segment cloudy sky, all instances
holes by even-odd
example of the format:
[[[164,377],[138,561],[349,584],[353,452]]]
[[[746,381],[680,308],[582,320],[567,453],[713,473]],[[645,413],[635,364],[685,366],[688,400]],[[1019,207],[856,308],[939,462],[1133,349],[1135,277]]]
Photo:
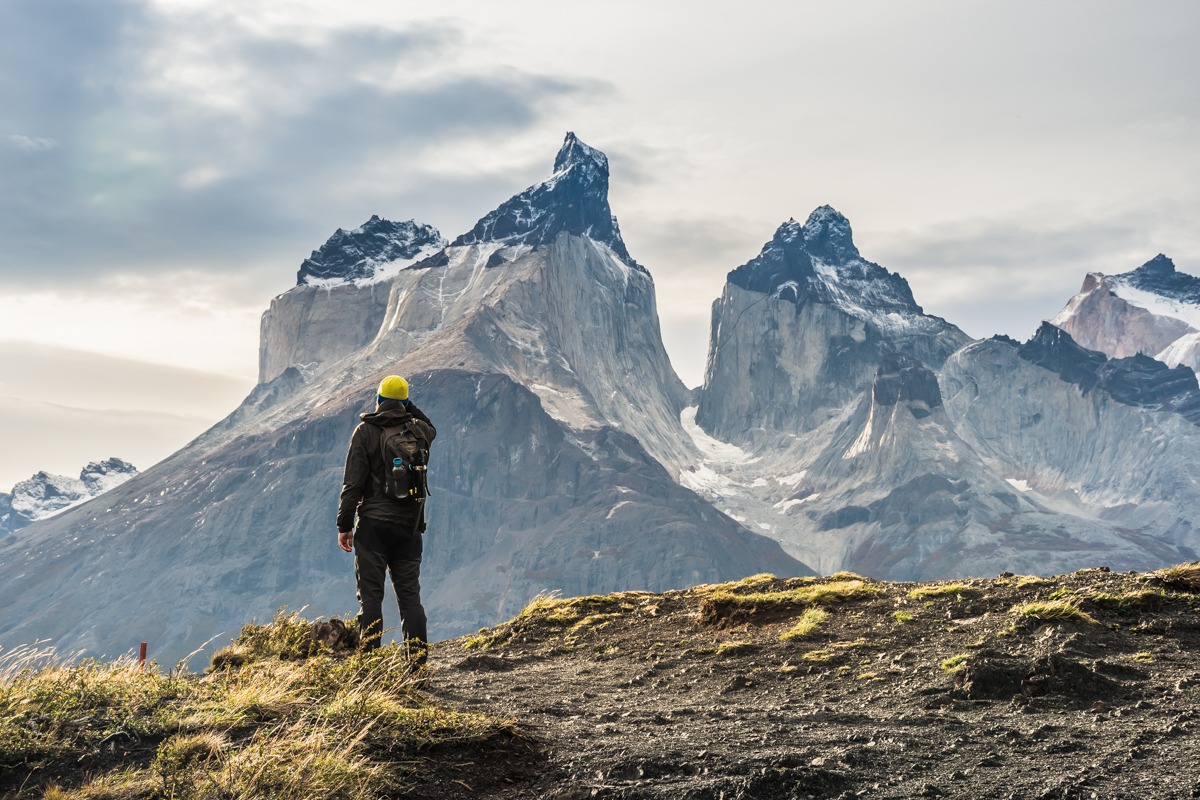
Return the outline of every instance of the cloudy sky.
[[[144,467],[173,451],[236,405],[256,376],[258,318],[272,296],[292,286],[300,261],[338,227],[355,227],[372,215],[429,222],[451,238],[510,195],[546,176],[567,129],[610,156],[613,204],[632,254],[655,275],[666,343],[681,377],[692,386],[702,377],[709,308],[729,270],[752,257],[780,223],[828,202],[851,218],[862,254],[907,277],[920,304],[980,337],[1001,332],[1025,339],[1078,289],[1086,271],[1124,272],[1162,251],[1193,275],[1200,272],[1200,8],[1196,2],[917,0],[902,2],[727,2],[578,4],[441,0],[437,5],[368,0],[336,5],[318,0],[0,0],[0,491],[39,469],[75,474],[86,461],[117,455]]]

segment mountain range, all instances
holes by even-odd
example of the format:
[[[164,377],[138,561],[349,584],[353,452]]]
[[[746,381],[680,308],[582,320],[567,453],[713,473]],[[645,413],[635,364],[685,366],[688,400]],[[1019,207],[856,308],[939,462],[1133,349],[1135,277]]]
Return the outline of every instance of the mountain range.
[[[273,299],[262,320],[259,384],[234,412],[181,451],[96,501],[66,511],[0,543],[0,641],[7,646],[49,636],[65,648],[114,653],[147,639],[167,662],[282,606],[333,615],[354,609],[352,562],[335,549],[333,519],[346,444],[359,414],[372,408],[377,381],[391,372],[409,376],[414,399],[440,429],[432,469],[423,586],[434,638],[454,636],[509,617],[540,591],[576,594],[676,587],[770,572],[783,576],[851,570],[892,579],[1061,571],[1099,563],[1139,570],[1196,558],[1200,501],[1200,397],[1193,364],[1157,360],[1187,336],[1188,315],[1200,309],[1185,275],[1156,261],[1117,280],[1089,276],[1092,294],[1109,279],[1129,320],[1148,312],[1159,335],[1127,353],[1111,347],[1130,327],[1094,321],[1099,306],[1112,318],[1114,301],[1078,299],[1024,344],[1001,337],[977,341],[918,305],[905,279],[860,255],[848,219],[828,205],[780,225],[758,255],[732,270],[713,310],[705,384],[691,391],[677,377],[662,346],[652,274],[631,256],[608,202],[609,168],[606,156],[568,133],[547,179],[517,194],[450,242],[427,224],[373,218],[355,231],[339,230],[301,266],[296,286]],[[1071,330],[1106,333],[1078,342]]]
[[[118,458],[110,458],[100,462],[90,462],[82,469],[78,478],[53,474],[41,471],[15,485],[11,493],[0,492],[0,536],[20,529],[36,521],[46,519],[64,510],[92,499],[137,475],[138,471],[133,465]]]

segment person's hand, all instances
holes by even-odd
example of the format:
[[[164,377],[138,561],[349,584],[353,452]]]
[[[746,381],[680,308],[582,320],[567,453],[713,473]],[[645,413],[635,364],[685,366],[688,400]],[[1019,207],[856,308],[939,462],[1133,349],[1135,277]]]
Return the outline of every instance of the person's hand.
[[[351,552],[353,548],[353,531],[338,531],[338,544],[340,548],[346,552]]]

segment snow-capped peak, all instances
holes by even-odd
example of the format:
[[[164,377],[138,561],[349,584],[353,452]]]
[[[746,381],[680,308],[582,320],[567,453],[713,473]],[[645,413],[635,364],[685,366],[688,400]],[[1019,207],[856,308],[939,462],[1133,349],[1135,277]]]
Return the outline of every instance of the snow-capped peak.
[[[87,501],[123,483],[139,473],[132,464],[117,458],[111,458],[104,461],[89,463],[76,478],[39,471],[29,478],[16,484],[11,495],[0,494],[0,534],[15,531],[32,522],[47,518],[71,507]]]
[[[554,171],[556,175],[576,166],[586,169],[593,168],[603,171],[606,176],[609,169],[607,157],[600,151],[587,145],[578,139],[574,132],[567,132],[564,142],[556,156],[554,164]]]
[[[822,205],[813,211],[803,227],[803,234],[806,246],[809,251],[827,263],[840,264],[861,257],[852,239],[852,231],[849,220],[842,214],[828,205]]]
[[[1169,300],[1200,306],[1200,277],[1177,271],[1174,262],[1168,257],[1161,253],[1133,271],[1113,276],[1112,280],[1114,284],[1156,294]]]
[[[397,273],[400,269],[445,247],[446,241],[435,227],[412,220],[395,222],[373,215],[366,223],[352,230],[339,229],[303,262],[298,273],[297,284],[326,286],[352,282],[363,284],[386,279]]]
[[[586,237],[609,246],[617,256],[629,266],[645,272],[629,255],[608,202],[609,166],[604,154],[580,141],[573,132],[568,132],[554,162],[554,172],[549,178],[514,196],[478,221],[473,229],[454,240],[452,245],[459,246],[488,242],[537,245],[550,243],[562,232]]]
[[[827,204],[814,209],[803,226],[793,218],[781,224],[757,257],[728,274],[728,282],[745,289],[770,294],[799,303],[808,299],[833,304],[858,317],[888,323],[887,317],[920,315],[924,312],[916,303],[904,278],[862,258],[853,242],[850,223],[846,217]]]

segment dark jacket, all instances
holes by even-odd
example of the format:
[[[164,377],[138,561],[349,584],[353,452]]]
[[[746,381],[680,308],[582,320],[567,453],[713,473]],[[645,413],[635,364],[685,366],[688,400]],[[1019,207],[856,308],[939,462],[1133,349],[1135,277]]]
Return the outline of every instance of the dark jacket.
[[[384,495],[383,489],[389,464],[385,465],[381,450],[381,436],[384,428],[400,425],[412,417],[416,422],[415,427],[426,439],[426,445],[431,444],[436,435],[436,430],[425,414],[411,401],[407,406],[396,400],[385,400],[374,413],[364,414],[352,435],[347,455],[337,517],[337,531],[351,531],[354,527],[355,515],[385,522],[401,522],[413,520],[413,500],[395,500]]]

